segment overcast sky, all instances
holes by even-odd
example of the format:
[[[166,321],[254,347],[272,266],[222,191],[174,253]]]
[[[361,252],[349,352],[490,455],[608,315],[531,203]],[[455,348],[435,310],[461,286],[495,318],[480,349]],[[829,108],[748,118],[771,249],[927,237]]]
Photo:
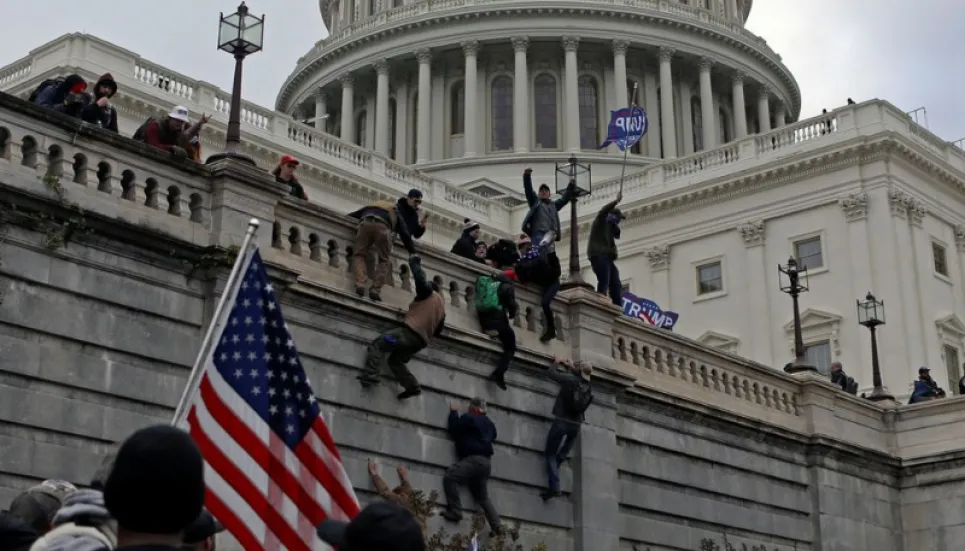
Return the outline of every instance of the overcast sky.
[[[965,137],[963,38],[965,34],[965,14],[958,0],[756,0],[748,27],[767,41],[779,53],[798,80],[803,96],[802,118],[845,103],[847,96],[859,101],[870,98],[886,99],[906,111],[925,106],[930,129],[948,141]],[[45,42],[68,32],[85,31],[134,51],[145,58],[196,79],[206,80],[227,90],[231,87],[233,63],[228,55],[215,49],[218,10],[235,11],[234,0],[169,0],[161,2],[122,0],[99,0],[93,3],[61,0],[22,3],[6,12],[0,40],[0,66],[5,66]],[[317,0],[248,0],[253,13],[267,13],[265,50],[249,58],[245,65],[245,99],[272,108],[279,87],[294,67],[295,61],[327,33],[320,18]]]

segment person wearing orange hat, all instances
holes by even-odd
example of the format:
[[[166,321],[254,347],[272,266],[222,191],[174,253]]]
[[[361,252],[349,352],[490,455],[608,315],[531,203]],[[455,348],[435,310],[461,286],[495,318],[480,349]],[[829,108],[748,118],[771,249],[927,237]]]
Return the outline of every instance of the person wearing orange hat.
[[[275,177],[276,182],[289,186],[290,195],[304,200],[308,200],[308,196],[303,187],[293,173],[299,165],[299,161],[290,155],[285,155],[280,159],[279,164],[272,172]]]

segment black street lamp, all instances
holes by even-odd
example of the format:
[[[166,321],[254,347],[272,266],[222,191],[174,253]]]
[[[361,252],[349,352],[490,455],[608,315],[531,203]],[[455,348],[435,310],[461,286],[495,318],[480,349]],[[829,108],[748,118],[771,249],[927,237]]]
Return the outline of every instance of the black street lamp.
[[[873,401],[890,400],[895,399],[883,388],[881,376],[876,335],[876,327],[885,324],[885,313],[883,301],[877,301],[871,292],[869,291],[864,301],[856,300],[859,325],[865,326],[869,329],[871,336],[873,391],[865,397]]]
[[[237,151],[240,142],[241,96],[244,57],[262,50],[264,34],[264,15],[260,18],[250,14],[246,5],[242,1],[236,12],[228,15],[220,14],[219,25],[218,48],[233,55],[235,59],[235,68],[226,138],[225,152],[208,157],[207,164],[226,158],[232,158],[255,164],[252,159]]]
[[[591,168],[589,164],[579,164],[575,156],[570,156],[566,164],[556,164],[556,193],[563,193],[572,183],[576,185],[570,204],[570,241],[569,274],[567,280],[560,285],[563,290],[578,287],[582,287],[592,290],[593,286],[583,280],[579,256],[578,215],[577,203],[579,197],[589,196],[591,192]]]
[[[803,340],[798,298],[800,294],[809,290],[807,285],[808,281],[807,268],[799,269],[797,261],[791,256],[786,266],[778,265],[780,287],[781,291],[788,294],[792,297],[795,346],[794,345],[795,360],[784,367],[786,373],[796,373],[804,371],[817,371],[815,366],[809,365],[805,358],[805,349]],[[800,282],[802,275],[804,282]]]

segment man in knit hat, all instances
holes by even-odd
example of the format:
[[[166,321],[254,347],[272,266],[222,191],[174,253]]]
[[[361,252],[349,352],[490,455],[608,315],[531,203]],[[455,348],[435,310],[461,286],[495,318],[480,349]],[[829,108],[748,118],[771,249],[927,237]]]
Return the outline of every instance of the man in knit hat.
[[[460,257],[479,262],[484,262],[484,259],[480,260],[476,253],[478,239],[481,232],[481,228],[479,224],[467,218],[466,218],[462,227],[462,232],[460,236],[453,245],[450,252]]]
[[[205,493],[203,460],[200,451],[187,432],[165,425],[155,425],[137,431],[124,441],[117,454],[104,488],[104,499],[107,509],[117,522],[117,549],[128,551],[160,551],[175,549],[180,550],[182,546],[182,532],[196,520],[202,511]]]

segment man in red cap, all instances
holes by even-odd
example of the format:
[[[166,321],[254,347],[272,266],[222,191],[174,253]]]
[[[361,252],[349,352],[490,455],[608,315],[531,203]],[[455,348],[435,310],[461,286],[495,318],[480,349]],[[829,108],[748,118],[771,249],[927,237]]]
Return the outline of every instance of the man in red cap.
[[[280,160],[279,165],[271,172],[275,177],[276,182],[289,186],[290,195],[308,201],[308,197],[303,187],[293,173],[300,164],[297,159],[289,155],[285,155]]]

